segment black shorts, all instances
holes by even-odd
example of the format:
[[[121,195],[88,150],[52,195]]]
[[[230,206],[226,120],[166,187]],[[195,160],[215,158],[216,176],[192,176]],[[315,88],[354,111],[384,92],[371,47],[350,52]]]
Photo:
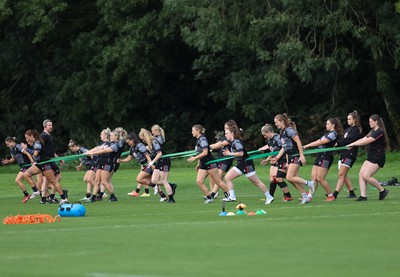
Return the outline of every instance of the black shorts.
[[[299,155],[295,156],[291,156],[291,154],[288,158],[288,164],[297,164],[301,166],[302,166],[302,162],[300,161],[300,157]]]
[[[255,174],[255,169],[253,160],[247,160],[249,161],[240,162],[239,161],[235,167],[234,166],[235,171],[236,171],[239,173],[238,171],[242,172],[241,173],[246,175],[246,177],[250,177],[250,176]]]
[[[155,169],[157,169],[164,172],[169,172],[171,167],[171,159],[169,158],[164,158],[157,161],[157,163],[155,165]]]
[[[211,163],[206,165],[207,164],[202,164],[204,163],[200,162],[199,167],[199,169],[205,170],[209,170],[217,168],[218,170],[218,163],[216,162]]]
[[[351,168],[354,164],[356,160],[356,159],[349,157],[340,157],[340,161],[341,165]]]
[[[40,164],[36,164],[34,165],[42,171],[42,172],[50,170],[53,170],[54,172],[53,166],[54,168],[54,166],[58,168],[54,162],[49,162],[51,163]],[[52,165],[53,164],[55,165]]]
[[[317,166],[328,169],[330,168],[333,162],[333,155],[322,154],[320,153],[318,154],[317,155],[314,164],[316,166]]]
[[[381,168],[383,168],[385,163],[385,155],[372,155],[368,154],[367,161],[371,162],[372,163],[376,164]]]
[[[221,161],[218,163],[218,167],[220,171],[221,170],[226,173],[229,170],[233,163],[233,159],[229,159]]]

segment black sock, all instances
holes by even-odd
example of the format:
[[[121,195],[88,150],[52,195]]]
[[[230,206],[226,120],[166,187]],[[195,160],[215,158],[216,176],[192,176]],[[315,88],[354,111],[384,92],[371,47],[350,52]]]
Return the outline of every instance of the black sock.
[[[145,188],[145,193],[148,194],[149,194],[149,189],[147,188]]]
[[[275,196],[274,195],[276,188],[276,183],[274,180],[270,182],[269,192],[271,196]]]
[[[28,195],[27,190],[26,190],[24,191],[23,192],[24,196],[28,196],[29,194]]]
[[[32,187],[33,192],[37,192],[37,188],[36,187]]]
[[[116,198],[114,193],[110,193],[110,198]]]
[[[165,198],[166,196],[164,192],[162,191],[160,191],[159,194],[162,198]]]
[[[354,196],[355,196],[355,194],[354,190],[349,190],[349,195]]]
[[[66,197],[65,193],[62,195],[60,195],[61,199],[66,199]]]
[[[46,202],[46,197],[41,197],[41,202],[44,203]]]
[[[168,196],[169,200],[174,200],[173,194],[169,195]]]
[[[102,198],[104,194],[105,193],[100,191],[98,194],[98,198]]]
[[[284,194],[284,196],[292,198],[290,197],[292,197],[290,192],[288,192]]]
[[[91,193],[87,193],[86,196],[86,198],[90,198],[91,197]]]
[[[55,197],[55,194],[50,194],[49,198],[52,199],[56,198]]]
[[[140,188],[136,188],[135,191],[135,192],[139,193],[140,192]]]
[[[333,195],[336,199],[339,193],[338,191],[334,191],[333,194]]]

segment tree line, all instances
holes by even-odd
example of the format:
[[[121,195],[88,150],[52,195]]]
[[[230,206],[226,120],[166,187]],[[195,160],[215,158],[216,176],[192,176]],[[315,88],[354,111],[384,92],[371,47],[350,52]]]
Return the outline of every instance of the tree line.
[[[307,141],[315,140],[324,133],[327,117],[339,117],[344,124],[348,113],[356,109],[361,115],[365,131],[369,129],[368,116],[377,113],[384,119],[393,148],[400,146],[400,71],[400,15],[397,1],[361,0],[267,0],[128,0],[66,1],[38,0],[32,1],[12,0],[0,0],[0,137],[13,134],[22,140],[25,130],[35,128],[41,131],[41,122],[48,117],[53,120],[60,153],[64,151],[70,138],[89,146],[95,145],[103,128],[121,126],[129,131],[149,128],[156,122],[165,129],[167,136],[167,151],[172,152],[193,148],[194,142],[190,132],[192,124],[200,123],[205,126],[209,139],[213,140],[214,131],[222,130],[225,121],[232,118],[242,126],[249,148],[263,143],[259,131],[264,123],[273,123],[273,117],[279,113],[287,113],[297,124],[302,140]]]

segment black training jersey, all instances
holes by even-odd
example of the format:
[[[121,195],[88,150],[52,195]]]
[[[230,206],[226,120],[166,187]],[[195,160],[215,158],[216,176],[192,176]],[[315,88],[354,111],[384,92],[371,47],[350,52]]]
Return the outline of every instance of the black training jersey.
[[[361,134],[360,129],[356,126],[350,126],[345,130],[343,138],[339,139],[338,140],[338,146],[345,146],[351,143],[356,141],[361,138]],[[357,155],[358,151],[358,147],[353,147],[350,149],[346,149],[341,151],[340,154],[341,157],[350,157],[355,158]]]
[[[242,141],[238,139],[234,139],[231,144],[231,152],[235,153],[242,152],[243,152],[243,155],[239,157],[235,156],[235,159],[239,162],[237,163],[245,161],[248,157],[247,151],[246,150],[244,146]]]
[[[47,160],[55,157],[55,150],[54,152],[55,143],[54,139],[52,136],[45,132],[42,132],[41,135],[42,140],[43,138],[44,143],[43,147],[41,151],[41,160]]]
[[[24,149],[23,148],[20,144],[16,144],[15,147],[11,148],[10,151],[11,156],[13,157],[20,167],[22,167],[25,165],[30,163],[30,161],[27,155],[23,154]]]
[[[368,152],[369,155],[378,154],[378,155],[384,153],[385,153],[386,143],[385,144],[384,132],[380,129],[376,129],[378,130],[374,130],[366,137],[371,137],[375,139],[375,141],[370,144],[369,143]]]
[[[145,155],[150,153],[147,150],[147,149],[143,143],[138,143],[138,144],[130,148],[130,153],[129,155],[133,156],[139,163],[143,165],[147,163],[147,160]]]
[[[281,136],[281,140],[282,148],[284,149],[286,154],[290,155],[299,154],[297,144],[293,139],[294,137],[298,135],[298,133],[291,127],[286,127],[281,133],[280,138]]]
[[[268,140],[268,144],[270,152],[274,152],[279,151],[282,147],[282,143],[280,137],[280,135],[276,134],[274,134],[272,138]]]
[[[109,141],[107,142],[106,143],[106,147],[104,148],[111,148],[112,150],[112,152],[105,153],[100,155],[99,158],[99,162],[102,163],[107,162],[105,163],[112,162],[113,162],[118,150],[118,143],[113,141]]]
[[[228,142],[228,144],[224,146],[220,149],[219,156],[219,157],[223,157],[224,156],[223,153],[225,150],[229,150],[231,148],[231,144],[229,140],[224,136],[222,136],[222,139],[221,137],[220,142]]]
[[[162,150],[161,146],[158,141],[159,140],[155,139],[152,142],[152,149],[148,152],[150,152],[150,155],[151,159],[154,159],[159,152],[162,152]]]
[[[197,154],[201,154],[205,148],[207,150],[207,154],[206,156],[201,158],[200,161],[203,164],[213,159],[213,156],[211,155],[210,148],[207,138],[203,135],[202,135],[197,139],[196,143],[195,150]]]

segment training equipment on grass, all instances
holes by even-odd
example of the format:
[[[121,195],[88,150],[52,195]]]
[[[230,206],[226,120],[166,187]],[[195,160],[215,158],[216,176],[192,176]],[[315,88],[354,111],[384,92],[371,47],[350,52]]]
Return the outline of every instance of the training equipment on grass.
[[[240,203],[235,207],[238,211],[236,213],[232,212],[226,212],[225,209],[225,201],[223,201],[222,208],[222,212],[218,215],[221,216],[226,216],[245,215],[251,216],[260,215],[264,215],[268,213],[264,210],[257,210],[256,212],[250,211],[252,212],[246,212],[244,209],[248,207],[243,203]]]
[[[86,210],[84,206],[79,202],[71,204],[69,203],[65,203],[61,204],[58,210],[58,212],[59,216],[64,217],[81,217],[85,215],[86,214]]]
[[[18,214],[17,216],[13,216],[11,215],[3,219],[3,223],[6,224],[32,224],[49,223],[53,223],[57,221],[60,222],[61,220],[59,215],[58,217],[58,215],[53,218],[51,215],[47,214],[43,214],[37,213],[39,214],[32,214],[22,215]]]

